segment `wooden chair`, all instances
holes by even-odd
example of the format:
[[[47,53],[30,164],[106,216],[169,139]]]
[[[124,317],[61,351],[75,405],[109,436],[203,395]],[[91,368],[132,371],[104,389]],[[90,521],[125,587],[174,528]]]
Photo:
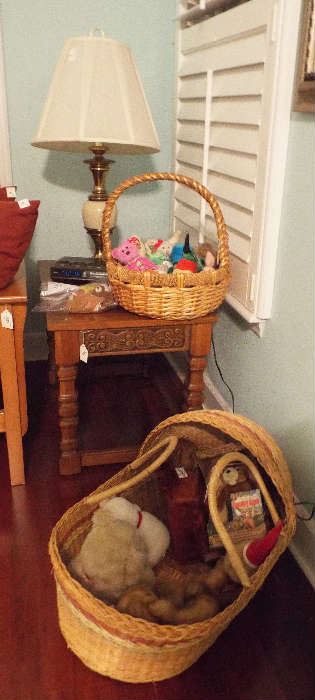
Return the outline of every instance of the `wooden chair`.
[[[4,289],[0,290],[0,372],[3,401],[3,407],[0,411],[0,431],[6,434],[11,485],[25,484],[23,447],[22,438],[26,431],[28,426],[24,357],[24,351],[23,336],[26,313],[27,296],[24,266],[22,265],[13,282]]]

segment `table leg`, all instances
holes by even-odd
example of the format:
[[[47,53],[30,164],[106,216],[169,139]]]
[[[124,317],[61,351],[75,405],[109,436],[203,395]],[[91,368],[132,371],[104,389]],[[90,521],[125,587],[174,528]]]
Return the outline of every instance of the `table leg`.
[[[78,396],[76,386],[79,358],[78,359],[77,335],[70,332],[65,334],[57,332],[55,335],[55,355],[57,371],[59,394],[59,424],[61,436],[60,441],[60,451],[59,470],[60,474],[67,475],[78,473],[81,471],[81,458],[79,449],[78,430],[79,415]]]
[[[1,376],[4,410],[0,412],[0,418],[4,416],[3,425],[0,425],[0,432],[4,431],[6,436],[11,486],[25,484],[23,448],[22,437],[22,422],[21,405],[19,393],[18,373],[15,338],[13,330],[0,326],[0,356]],[[11,309],[6,305],[5,309]],[[12,316],[14,312],[12,308]]]
[[[72,474],[81,472],[81,466],[78,437],[78,396],[76,388],[76,381],[78,368],[77,364],[72,366],[59,366],[57,370],[57,374],[59,382],[59,425],[61,434],[60,445],[61,454],[60,455],[59,468],[60,474]]]
[[[204,387],[203,375],[207,362],[207,358],[210,348],[212,329],[212,324],[206,325],[195,323],[191,329],[191,336],[189,352],[189,361],[188,374],[184,389],[184,398],[183,411],[197,410],[202,408]]]
[[[48,379],[50,386],[55,386],[57,383],[57,375],[55,359],[54,341],[54,337],[53,333],[47,332],[48,356]]]

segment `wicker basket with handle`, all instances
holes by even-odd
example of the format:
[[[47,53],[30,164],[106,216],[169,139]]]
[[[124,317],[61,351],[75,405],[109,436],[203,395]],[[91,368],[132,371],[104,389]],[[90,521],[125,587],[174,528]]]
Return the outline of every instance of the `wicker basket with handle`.
[[[166,173],[149,173],[138,175],[124,181],[110,194],[104,211],[102,233],[103,255],[115,299],[122,307],[132,312],[150,317],[173,320],[195,318],[214,311],[220,306],[226,295],[230,277],[230,265],[227,230],[220,207],[214,195],[194,179],[177,174],[165,172]],[[161,180],[166,180],[180,183],[197,192],[209,205],[212,209],[217,230],[218,244],[216,269],[209,269],[196,273],[179,273],[161,274],[153,270],[141,271],[133,271],[113,260],[111,253],[110,226],[112,211],[117,199],[125,190],[138,184]]]
[[[158,681],[178,674],[187,668],[209,648],[256,593],[295,532],[295,515],[290,474],[282,453],[268,433],[248,419],[219,411],[194,411],[167,419],[148,435],[136,460],[120,471],[91,494],[66,511],[52,531],[49,546],[50,555],[56,580],[58,609],[60,629],[70,649],[90,668],[104,675],[124,681],[135,683]],[[243,587],[235,601],[209,620],[187,625],[161,625],[121,613],[114,607],[96,598],[71,577],[66,565],[68,560],[77,554],[82,542],[90,527],[92,514],[101,500],[120,494],[165,520],[163,494],[159,492],[159,467],[168,468],[167,460],[177,446],[176,428],[178,426],[198,426],[207,432],[208,445],[212,436],[227,435],[241,443],[248,454],[240,452],[222,455],[212,469],[208,487],[209,510]],[[221,520],[216,503],[220,476],[223,469],[236,458],[244,462],[258,482],[272,521],[276,523],[280,516],[285,523],[277,544],[259,569],[249,579],[238,554]],[[265,483],[265,475],[282,502],[278,513]],[[166,557],[161,564],[171,578],[178,575],[174,562]],[[173,434],[164,435],[169,426]]]

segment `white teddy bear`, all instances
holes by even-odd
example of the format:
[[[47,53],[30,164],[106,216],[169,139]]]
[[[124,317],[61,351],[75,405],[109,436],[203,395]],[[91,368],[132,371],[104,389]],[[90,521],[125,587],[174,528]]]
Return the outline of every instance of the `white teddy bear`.
[[[92,527],[82,544],[80,552],[69,564],[69,570],[83,585],[94,594],[110,602],[115,602],[127,588],[133,585],[140,584],[154,585],[155,578],[153,568],[162,559],[165,554],[170,542],[169,532],[163,523],[150,513],[143,511],[135,504],[122,497],[115,497],[101,501],[92,518]]]

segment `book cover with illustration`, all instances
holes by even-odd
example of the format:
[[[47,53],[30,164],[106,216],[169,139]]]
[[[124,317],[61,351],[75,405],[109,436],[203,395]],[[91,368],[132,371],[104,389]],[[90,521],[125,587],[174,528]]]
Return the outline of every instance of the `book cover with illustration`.
[[[233,542],[237,542],[247,540],[247,541],[261,537],[265,534],[266,530],[263,504],[260,489],[253,489],[248,491],[232,493],[230,495],[230,501],[227,505],[227,519],[223,518],[224,524]],[[208,527],[209,547],[218,547],[222,546],[222,541],[217,533],[211,520],[209,520]]]

